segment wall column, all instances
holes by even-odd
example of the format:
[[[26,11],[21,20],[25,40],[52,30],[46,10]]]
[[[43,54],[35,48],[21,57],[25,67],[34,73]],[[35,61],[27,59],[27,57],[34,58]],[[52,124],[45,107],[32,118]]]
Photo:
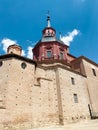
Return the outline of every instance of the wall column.
[[[61,94],[60,81],[58,68],[56,68],[55,71],[56,77],[56,81],[57,93],[58,105],[58,109],[59,119],[59,123],[60,125],[64,125],[63,119],[63,115],[62,102]]]

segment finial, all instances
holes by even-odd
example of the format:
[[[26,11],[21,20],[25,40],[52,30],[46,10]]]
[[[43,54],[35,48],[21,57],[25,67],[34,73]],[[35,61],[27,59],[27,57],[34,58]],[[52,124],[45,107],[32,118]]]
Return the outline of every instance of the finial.
[[[61,37],[61,32],[59,32],[60,36],[60,41],[61,39],[62,35]]]
[[[51,26],[50,21],[50,14],[49,10],[47,16],[47,20],[48,24],[47,22],[47,27],[50,27]]]

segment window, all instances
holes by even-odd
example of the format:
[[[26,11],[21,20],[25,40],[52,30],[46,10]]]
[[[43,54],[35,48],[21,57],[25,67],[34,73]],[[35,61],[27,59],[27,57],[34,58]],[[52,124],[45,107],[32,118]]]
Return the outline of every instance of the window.
[[[50,31],[48,29],[48,35],[50,35]]]
[[[47,58],[50,58],[52,54],[51,55],[51,51],[47,51]]]
[[[95,69],[92,68],[93,75],[96,76],[96,72]]]
[[[60,59],[63,59],[63,54],[64,53],[60,52]]]
[[[12,50],[11,53],[12,54],[13,54]]]
[[[21,66],[24,70],[27,66],[26,63],[23,62],[21,65]]]
[[[73,94],[74,99],[74,103],[78,103],[78,98],[77,94]]]
[[[71,77],[71,81],[73,85],[75,85],[75,81],[73,77]]]

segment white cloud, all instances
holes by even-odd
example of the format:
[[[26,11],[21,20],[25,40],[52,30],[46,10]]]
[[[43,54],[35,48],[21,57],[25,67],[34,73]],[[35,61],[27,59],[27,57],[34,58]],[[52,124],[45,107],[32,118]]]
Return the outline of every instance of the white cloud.
[[[6,54],[7,51],[7,48],[11,45],[17,44],[18,45],[16,40],[12,40],[8,38],[5,38],[1,40],[1,44],[3,45],[3,50]],[[25,56],[26,55],[24,50],[22,50],[22,56]]]
[[[72,42],[75,36],[79,34],[79,31],[76,29],[75,28],[72,32],[68,32],[68,35],[63,36],[62,35],[60,39],[64,42],[64,44],[68,45],[69,46],[70,46],[70,42]]]
[[[26,56],[25,50],[22,50],[22,56]]]
[[[33,58],[32,48],[33,49],[30,45],[27,49],[27,57],[31,59]]]
[[[3,51],[6,52],[7,52],[8,45],[9,46],[15,44],[17,44],[17,41],[12,40],[7,38],[3,38],[5,39],[2,39],[1,43],[3,46]]]

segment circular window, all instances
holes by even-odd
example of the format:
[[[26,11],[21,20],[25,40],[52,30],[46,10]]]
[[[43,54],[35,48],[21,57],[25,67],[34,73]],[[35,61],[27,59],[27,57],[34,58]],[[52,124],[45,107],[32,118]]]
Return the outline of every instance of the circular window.
[[[1,60],[0,63],[0,68],[2,66],[3,62]]]
[[[24,70],[27,66],[26,63],[22,63],[21,66]]]

